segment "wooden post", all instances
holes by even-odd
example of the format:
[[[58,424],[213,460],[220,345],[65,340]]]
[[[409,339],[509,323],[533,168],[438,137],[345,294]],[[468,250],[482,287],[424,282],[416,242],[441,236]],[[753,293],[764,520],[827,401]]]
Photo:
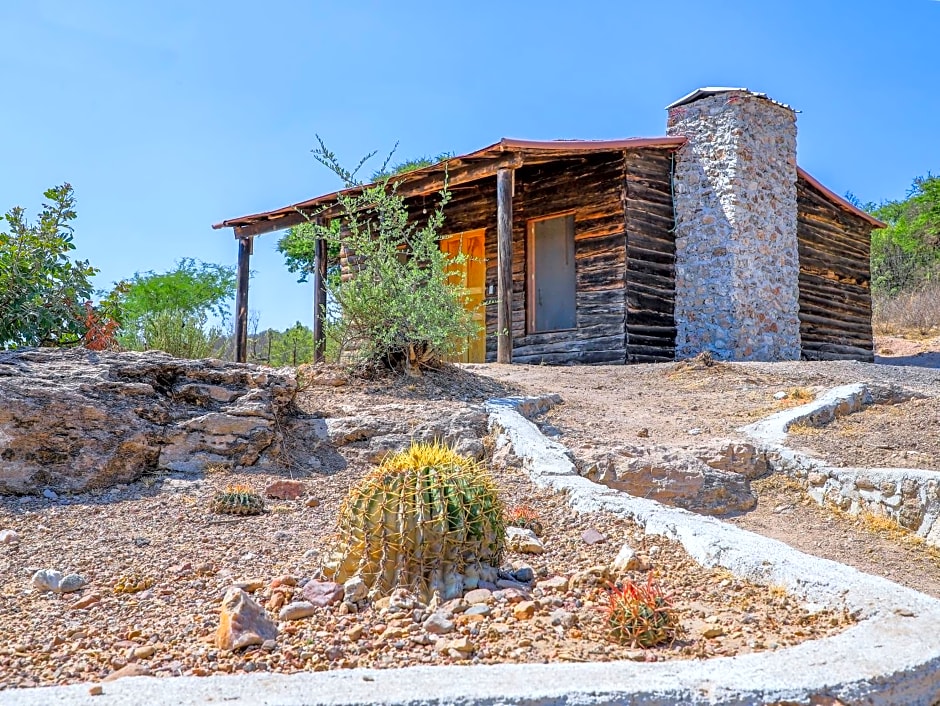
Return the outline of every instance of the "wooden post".
[[[314,289],[313,314],[314,362],[318,363],[323,361],[325,357],[325,342],[326,342],[324,325],[326,314],[327,243],[325,239],[320,238],[315,241],[315,260],[313,281]]]
[[[253,238],[239,238],[238,264],[236,300],[235,349],[235,362],[245,363],[247,359],[248,296],[250,271],[249,267],[253,244]]]
[[[512,363],[512,273],[513,269],[512,260],[512,205],[513,169],[503,168],[497,171],[497,363]]]

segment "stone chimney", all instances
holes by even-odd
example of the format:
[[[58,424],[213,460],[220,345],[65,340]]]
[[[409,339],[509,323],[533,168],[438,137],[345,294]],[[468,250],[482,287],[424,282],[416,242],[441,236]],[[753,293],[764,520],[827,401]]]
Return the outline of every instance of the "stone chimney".
[[[800,359],[801,347],[798,310],[796,111],[743,88],[703,88],[668,106],[668,134],[688,137],[688,142],[677,154],[674,177],[674,200],[676,216],[676,358],[686,358],[708,350],[718,359],[766,361]]]

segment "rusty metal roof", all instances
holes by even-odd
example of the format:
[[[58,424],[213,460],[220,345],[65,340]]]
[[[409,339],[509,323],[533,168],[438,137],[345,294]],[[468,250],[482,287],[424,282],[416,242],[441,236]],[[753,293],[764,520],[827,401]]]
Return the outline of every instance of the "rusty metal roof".
[[[836,205],[843,209],[860,217],[876,228],[886,228],[887,224],[879,220],[829,189],[822,184],[802,168],[797,167],[798,177],[802,178],[818,190],[826,197]]]
[[[548,158],[561,158],[585,153],[617,151],[644,148],[675,149],[686,143],[686,138],[663,136],[648,138],[632,138],[608,140],[528,140],[504,138],[498,142],[471,153],[450,158],[441,162],[394,177],[400,188],[415,185],[419,188],[422,180],[476,164],[483,168],[474,178],[479,179],[488,176],[486,168],[488,163],[492,164],[492,174],[500,167],[500,159],[510,155],[519,157],[519,162],[512,165],[519,166]],[[338,197],[356,193],[370,185],[363,185],[330,193],[270,211],[229,219],[213,225],[214,230],[227,227],[240,228],[254,226],[260,229],[265,228],[264,221],[270,222],[270,230],[279,230],[301,222],[296,218],[303,211],[310,211],[335,202]],[[429,180],[426,193],[432,193],[440,189],[440,185]]]
[[[677,149],[688,141],[683,136],[662,136],[658,137],[600,140],[529,140],[506,138],[474,152],[448,159],[395,177],[400,188],[411,189],[414,195],[438,191],[442,185],[436,180],[446,174],[460,174],[454,170],[465,168],[468,181],[486,178],[505,166],[519,167],[525,164],[573,156],[580,154],[638,149]],[[273,210],[229,219],[213,225],[214,230],[229,227],[236,228],[236,236],[246,237],[283,229],[305,221],[304,212],[312,213],[318,209],[335,203],[340,196],[355,194],[370,185],[364,185],[333,192]],[[876,228],[885,228],[885,224],[827,188],[798,166],[798,174],[839,207],[864,219]],[[695,91],[672,105],[680,105],[702,95],[707,91],[718,92],[747,90],[734,88],[706,88]]]

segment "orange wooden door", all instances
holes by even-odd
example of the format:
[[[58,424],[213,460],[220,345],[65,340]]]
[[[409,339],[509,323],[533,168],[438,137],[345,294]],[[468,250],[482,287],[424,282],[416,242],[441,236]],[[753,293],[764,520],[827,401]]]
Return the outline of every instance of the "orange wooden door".
[[[478,328],[477,333],[469,338],[466,351],[453,362],[463,362],[480,363],[485,362],[486,350],[485,327],[485,279],[486,275],[485,252],[485,229],[479,229],[462,233],[443,239],[440,244],[441,250],[452,258],[462,253],[466,256],[463,263],[454,263],[451,267],[451,283],[464,287],[467,293],[466,309],[470,311]]]

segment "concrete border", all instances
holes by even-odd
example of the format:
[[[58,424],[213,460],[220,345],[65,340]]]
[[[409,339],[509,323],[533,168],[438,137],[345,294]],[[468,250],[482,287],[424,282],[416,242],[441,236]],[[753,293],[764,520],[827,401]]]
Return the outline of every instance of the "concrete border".
[[[395,670],[356,670],[290,675],[255,674],[225,677],[159,679],[129,678],[105,684],[103,696],[89,697],[87,685],[9,691],[2,694],[4,706],[35,706],[53,703],[70,706],[142,703],[187,706],[232,701],[249,706],[347,706],[388,705],[563,706],[713,704],[729,705],[830,703],[833,698],[847,703],[931,705],[940,697],[940,602],[880,578],[869,576],[837,563],[808,556],[780,543],[713,519],[614,491],[579,477],[565,447],[546,438],[516,410],[522,400],[491,400],[486,406],[500,445],[510,444],[535,483],[568,493],[572,506],[583,512],[606,510],[635,518],[647,531],[679,540],[693,557],[707,565],[721,565],[739,575],[780,584],[811,601],[828,606],[844,605],[858,615],[860,622],[838,635],[778,651],[707,660],[654,663],[525,664],[466,667],[420,667]]]
[[[789,429],[795,424],[806,424],[817,427],[825,425],[837,417],[861,411],[865,406],[876,402],[895,403],[909,400],[920,395],[892,388],[874,387],[860,383],[830,389],[808,404],[779,412],[739,430],[760,444],[774,470],[808,482],[808,494],[820,505],[831,504],[854,515],[864,510],[889,517],[905,528],[915,532],[929,544],[940,547],[940,471],[912,468],[844,468],[831,466],[823,459],[791,449],[785,445]]]

